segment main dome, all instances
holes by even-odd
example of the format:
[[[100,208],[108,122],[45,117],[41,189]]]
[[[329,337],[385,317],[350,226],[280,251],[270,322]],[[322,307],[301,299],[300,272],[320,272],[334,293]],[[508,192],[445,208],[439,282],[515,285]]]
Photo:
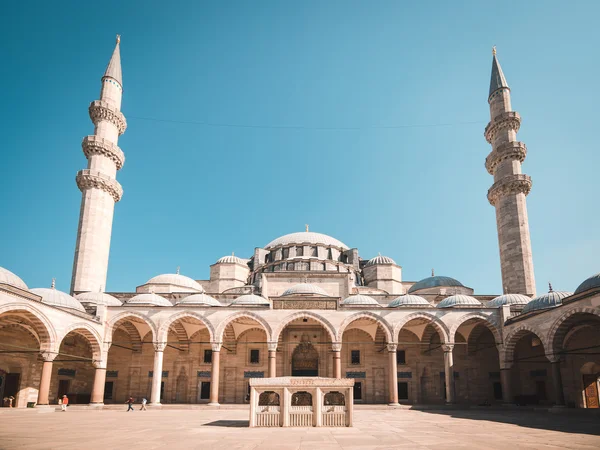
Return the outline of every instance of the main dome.
[[[4,268],[0,267],[0,283],[3,283],[17,287],[24,290],[28,289],[27,285],[24,283],[22,279],[10,271]]]
[[[433,276],[423,279],[412,285],[408,292],[411,293],[423,289],[438,287],[465,287],[462,283],[455,279],[450,277],[442,276]]]
[[[304,231],[306,232],[298,232],[285,235],[274,240],[265,246],[265,249],[268,249],[291,244],[313,244],[337,247],[341,248],[345,250],[350,248],[340,241],[330,236],[320,233]]]
[[[282,296],[301,295],[307,295],[328,296],[328,294],[320,287],[313,284],[305,283],[299,283],[289,288],[283,292]]]

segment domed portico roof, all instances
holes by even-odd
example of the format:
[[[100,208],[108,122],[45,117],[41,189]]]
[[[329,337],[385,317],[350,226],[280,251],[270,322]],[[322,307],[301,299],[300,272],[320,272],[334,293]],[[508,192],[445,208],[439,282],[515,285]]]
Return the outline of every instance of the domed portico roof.
[[[0,267],[0,283],[4,283],[24,290],[28,289],[27,285],[24,283],[22,279],[7,269]]]
[[[177,273],[175,274],[162,274],[154,277],[147,281],[146,284],[166,284],[173,285],[185,288],[189,288],[195,291],[202,292],[204,291],[203,287],[197,282],[191,278]]]
[[[330,236],[324,234],[306,231],[304,232],[298,232],[285,235],[274,240],[265,246],[265,249],[269,249],[281,246],[293,244],[312,244],[337,247],[344,249],[349,249],[346,245],[340,241]]]
[[[360,294],[356,294],[350,296],[343,300],[340,304],[346,306],[350,305],[371,306],[381,306],[376,300],[369,296]]]
[[[176,306],[183,305],[190,305],[207,306],[216,307],[223,306],[219,301],[208,295],[204,293],[199,293],[197,294],[193,294],[178,300],[175,303]]]
[[[227,255],[220,258],[216,261],[216,264],[234,264],[247,265],[245,261],[243,259],[236,256],[232,254],[233,255]]]
[[[482,306],[481,302],[473,297],[467,295],[457,294],[446,298],[440,302],[437,306],[439,308],[464,307]]]
[[[42,303],[67,309],[70,309],[82,312],[86,312],[83,306],[78,300],[66,293],[58,290],[54,288],[54,280],[51,288],[36,288],[29,290],[33,293],[42,297]]]
[[[526,304],[521,313],[527,313],[533,311],[553,308],[562,305],[562,300],[567,297],[568,297],[574,294],[570,292],[558,291],[553,291],[550,285],[550,290],[549,292],[536,297]]]
[[[83,303],[87,303],[96,305],[117,306],[121,306],[122,302],[113,296],[103,292],[85,292],[77,295],[75,297],[79,302]]]
[[[127,300],[124,304],[131,305],[135,305],[158,306],[163,306],[167,307],[169,306],[173,306],[171,302],[165,298],[154,293],[142,293],[144,294],[139,294]]]
[[[531,298],[521,294],[504,294],[493,299],[488,302],[486,306],[490,308],[495,308],[499,307],[503,305],[523,305],[528,303],[531,299]]]
[[[233,300],[233,302],[229,305],[234,306],[240,306],[245,305],[250,306],[268,306],[271,304],[268,300],[261,296],[253,294],[245,294],[240,296]]]
[[[411,293],[423,289],[438,287],[465,287],[462,283],[455,279],[450,277],[442,276],[433,276],[426,278],[419,281],[412,286],[411,287],[408,292]]]
[[[593,275],[585,280],[579,285],[575,291],[575,295],[585,291],[595,288],[599,288],[600,286],[600,273],[596,273],[598,274]]]
[[[385,256],[379,255],[371,259],[366,263],[365,267],[374,266],[372,265],[389,264],[396,264],[396,263],[392,258]]]
[[[325,296],[329,295],[320,287],[313,284],[305,283],[299,283],[289,288],[283,292],[282,296],[301,295],[308,295]]]
[[[432,307],[431,303],[425,299],[421,297],[416,295],[407,294],[398,297],[391,301],[388,305],[389,308],[404,307]]]

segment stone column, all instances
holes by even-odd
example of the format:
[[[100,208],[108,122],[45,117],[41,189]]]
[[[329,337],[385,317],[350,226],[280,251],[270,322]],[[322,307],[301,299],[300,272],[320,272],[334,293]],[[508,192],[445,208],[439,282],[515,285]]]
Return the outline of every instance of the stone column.
[[[315,393],[313,410],[314,418],[313,422],[314,426],[318,427],[322,426],[322,411],[323,397],[321,389],[317,387]]]
[[[219,406],[219,390],[220,368],[220,358],[221,342],[211,342],[212,348],[212,364],[211,377],[210,396],[210,400],[208,405],[215,406]]]
[[[453,355],[452,353],[454,344],[446,344],[442,346],[444,353],[445,378],[446,386],[446,403],[450,404],[454,403],[454,384]]]
[[[332,345],[333,356],[334,374],[334,378],[338,379],[342,379],[341,360],[341,352],[342,342],[333,342]]]
[[[256,426],[256,422],[257,406],[258,403],[256,399],[257,393],[255,388],[251,386],[250,391],[250,412],[249,427],[254,427]]]
[[[291,396],[288,388],[284,386],[283,390],[282,401],[280,404],[280,413],[282,416],[282,427],[290,427],[290,410]]]
[[[511,367],[500,368],[500,377],[502,389],[503,404],[509,404],[513,401],[512,397],[511,382]]]
[[[268,377],[271,378],[276,377],[276,360],[277,342],[267,342],[268,348]]]
[[[555,361],[551,361],[553,380],[554,385],[556,406],[564,406],[565,402],[563,390],[562,378],[560,366],[560,359]]]
[[[161,398],[160,397],[161,392],[162,372],[163,364],[164,350],[166,346],[166,342],[155,342],[154,345],[155,350],[154,361],[152,384],[151,397],[151,405],[160,405]]]
[[[388,343],[387,346],[389,358],[389,405],[392,406],[398,405],[398,389],[397,366],[397,344],[393,343]]]
[[[106,361],[99,360],[95,360],[93,364],[96,369],[95,372],[94,381],[91,395],[90,404],[99,406],[103,404],[103,400],[105,387],[106,373]]]
[[[353,391],[353,387],[349,387],[347,391],[347,397],[348,401],[346,402],[347,416],[347,426],[352,428],[353,424],[353,412],[354,404]]]
[[[48,352],[42,352],[41,355],[44,361],[43,364],[38,395],[37,405],[43,406],[49,404],[49,391],[51,379],[52,370],[53,366],[53,361],[56,357],[58,353]]]

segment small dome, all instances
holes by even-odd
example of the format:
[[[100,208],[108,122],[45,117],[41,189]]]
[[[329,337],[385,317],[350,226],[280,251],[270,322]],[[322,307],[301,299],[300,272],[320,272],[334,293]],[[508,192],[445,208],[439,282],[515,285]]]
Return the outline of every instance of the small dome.
[[[467,295],[457,294],[446,298],[440,302],[437,306],[439,308],[445,308],[471,306],[482,306],[481,302],[473,297]]]
[[[122,302],[113,296],[102,292],[86,292],[78,294],[74,297],[82,303],[86,303],[98,305],[115,306],[121,306]]]
[[[431,288],[436,287],[465,287],[462,283],[455,279],[450,277],[442,276],[432,276],[416,282],[408,291],[410,293],[423,289]]]
[[[579,285],[575,291],[575,295],[585,291],[589,290],[593,288],[599,288],[600,286],[600,273],[598,273],[588,278]]]
[[[365,267],[368,267],[373,265],[386,264],[396,264],[396,262],[391,258],[386,256],[378,255],[368,261]]]
[[[355,294],[357,295],[352,295],[348,297],[341,302],[341,305],[374,305],[381,306],[376,300],[369,296],[360,294]]]
[[[387,306],[391,308],[400,307],[417,307],[426,306],[431,307],[432,305],[425,299],[419,296],[415,295],[406,294],[398,297],[391,301]]]
[[[220,258],[216,261],[216,264],[234,264],[247,265],[245,261],[243,259],[236,256],[232,254],[233,255],[227,255]]]
[[[204,292],[203,287],[197,282],[191,278],[184,276],[180,274],[176,273],[177,274],[162,274],[154,277],[148,280],[146,284],[166,284],[173,285],[185,288],[189,288],[195,291]]]
[[[219,301],[208,295],[204,293],[200,293],[196,294],[193,294],[181,299],[177,300],[175,303],[176,306],[181,305],[194,305],[205,306],[218,307],[223,305]]]
[[[86,312],[84,308],[78,300],[68,294],[53,288],[33,288],[31,292],[42,297],[42,303],[67,309],[70,309],[82,312]]]
[[[142,293],[144,294],[139,294],[127,300],[126,300],[125,304],[130,305],[134,304],[135,305],[160,306],[172,306],[171,302],[165,298],[154,293]]]
[[[236,298],[230,305],[248,305],[261,306],[265,305],[266,306],[270,306],[270,302],[268,300],[261,296],[253,294],[245,294]]]
[[[298,295],[307,295],[326,296],[330,296],[321,288],[313,284],[305,283],[301,283],[293,286],[287,289],[281,296]]]
[[[346,245],[340,241],[330,236],[324,234],[306,231],[307,232],[300,232],[288,234],[275,239],[265,246],[266,249],[292,244],[314,244],[337,247],[344,249],[349,249]]]
[[[10,271],[4,268],[0,267],[0,283],[11,285],[24,290],[28,290],[27,286],[22,279]]]
[[[531,298],[521,294],[505,294],[495,298],[492,300],[488,301],[486,306],[490,308],[497,308],[503,305],[523,305],[528,303],[531,299]]]
[[[561,305],[563,299],[574,294],[570,292],[558,291],[551,291],[536,297],[527,303],[523,309],[521,313],[525,313],[533,311],[553,308]]]

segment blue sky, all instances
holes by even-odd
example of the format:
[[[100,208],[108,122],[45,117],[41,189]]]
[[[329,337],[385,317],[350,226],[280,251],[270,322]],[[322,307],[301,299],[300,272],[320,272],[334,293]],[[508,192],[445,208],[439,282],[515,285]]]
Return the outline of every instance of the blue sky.
[[[3,56],[1,121],[3,138],[0,201],[2,208],[0,265],[20,275],[30,287],[47,287],[55,276],[58,289],[69,290],[81,195],[73,178],[87,164],[79,142],[94,130],[86,112],[89,102],[98,98],[101,77],[113,49],[115,34],[121,33],[124,89],[123,110],[129,126],[119,142],[127,161],[118,176],[125,193],[115,210],[107,291],[131,291],[154,275],[176,270],[198,279],[208,278],[209,264],[232,251],[245,258],[277,236],[305,229],[333,235],[369,258],[380,252],[402,264],[405,281],[425,278],[434,267],[437,274],[453,276],[483,295],[502,291],[494,209],[485,198],[492,181],[483,164],[490,149],[482,134],[489,117],[487,97],[494,44],[512,92],[513,107],[524,118],[518,138],[527,144],[529,153],[522,170],[534,179],[528,207],[538,291],[545,291],[550,280],[557,290],[574,290],[581,280],[598,271],[599,239],[596,177],[600,161],[596,136],[600,98],[597,87],[600,2],[589,1],[467,2],[336,1],[104,2],[13,2],[4,6],[0,29]],[[229,126],[206,126],[199,121]]]

